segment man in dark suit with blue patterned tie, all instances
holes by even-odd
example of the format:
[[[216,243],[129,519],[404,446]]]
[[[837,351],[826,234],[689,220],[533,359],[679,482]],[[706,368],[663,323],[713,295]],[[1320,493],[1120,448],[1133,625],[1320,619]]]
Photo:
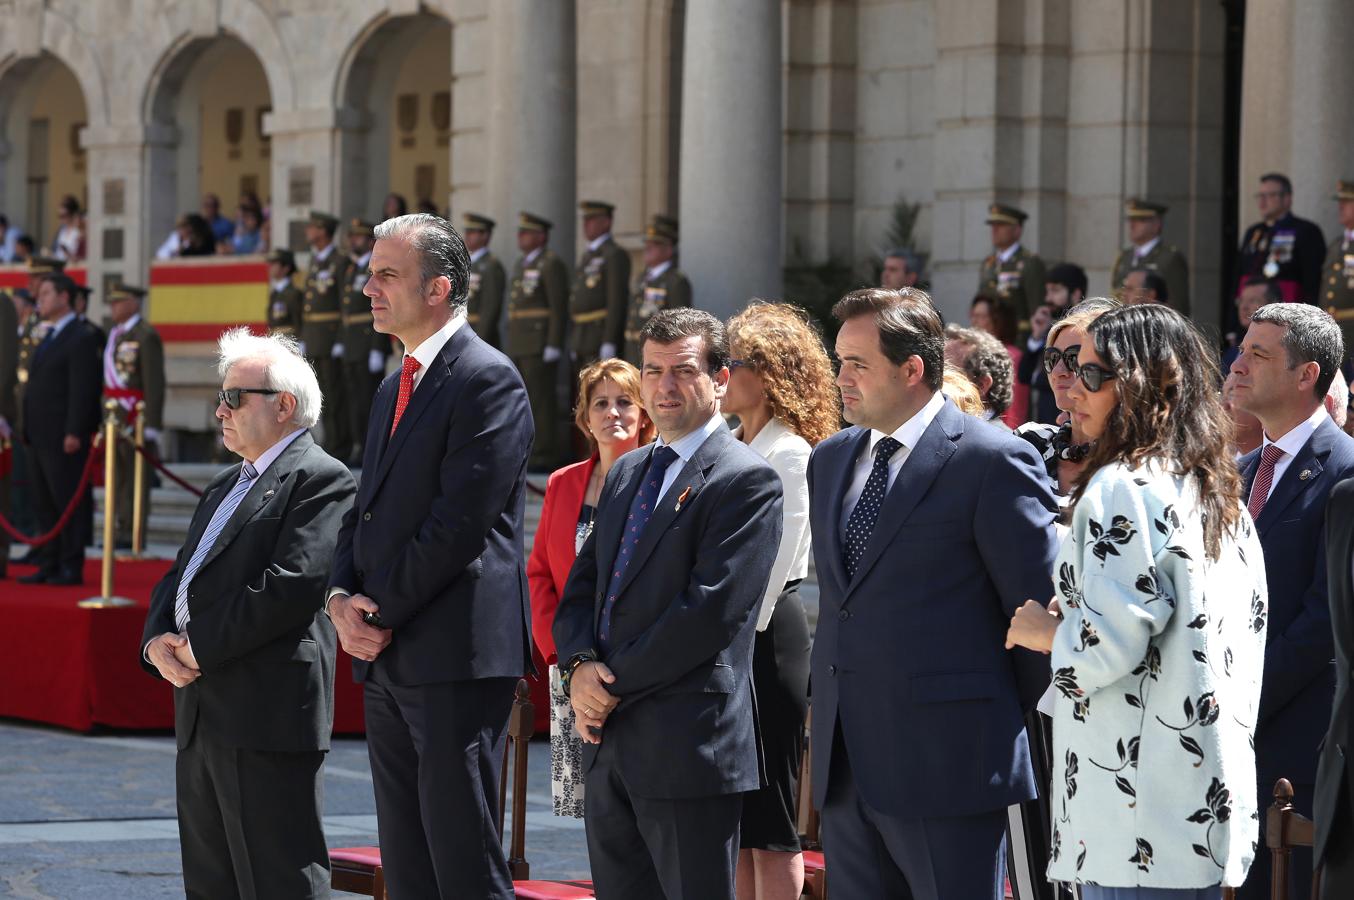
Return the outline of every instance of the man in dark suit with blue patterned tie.
[[[1003,650],[1006,626],[1013,611],[1028,599],[1051,599],[1056,505],[1038,456],[1026,442],[959,412],[941,393],[945,341],[940,318],[924,291],[869,289],[847,294],[833,309],[842,326],[836,342],[844,416],[854,426],[818,444],[809,464],[812,539],[820,586],[820,614],[812,659],[814,802],[822,811],[823,838],[834,896],[907,897],[917,900],[997,900],[1002,896],[1006,807],[1036,796],[1023,719],[1049,681],[1048,661],[1034,654]]]
[[[775,471],[731,434],[718,410],[729,376],[729,353],[723,325],[707,312],[686,308],[661,311],[642,329],[642,400],[659,433],[658,443],[628,453],[617,462],[602,488],[594,531],[578,554],[552,627],[567,688],[585,746],[585,818],[592,875],[598,899],[665,898],[669,900],[733,900],[742,793],[761,786],[760,757],[750,668],[757,606],[767,586],[782,527],[782,489]]]

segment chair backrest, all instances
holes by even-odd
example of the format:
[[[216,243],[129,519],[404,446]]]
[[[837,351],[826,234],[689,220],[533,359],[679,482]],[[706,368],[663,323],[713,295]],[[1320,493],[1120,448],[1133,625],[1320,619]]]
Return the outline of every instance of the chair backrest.
[[[1271,900],[1297,900],[1289,897],[1288,884],[1292,849],[1296,847],[1312,847],[1314,840],[1314,823],[1294,810],[1292,804],[1294,793],[1291,783],[1286,778],[1280,778],[1275,784],[1273,793],[1274,801],[1267,811],[1265,823],[1265,841],[1272,854]],[[1311,899],[1319,900],[1322,871],[1318,868],[1313,878]]]
[[[800,835],[802,848],[806,850],[821,850],[819,835],[819,815],[813,806],[811,733],[812,729],[812,708],[810,707],[804,726],[804,741],[797,798],[797,829]]]
[[[530,699],[530,689],[527,681],[524,677],[518,682],[508,724],[500,781],[498,819],[498,828],[501,841],[504,831],[506,792],[510,759],[513,775],[512,789],[511,836],[508,859],[511,875],[514,880],[525,880],[529,878],[529,865],[525,858],[525,824],[529,742],[534,733],[534,705]]]

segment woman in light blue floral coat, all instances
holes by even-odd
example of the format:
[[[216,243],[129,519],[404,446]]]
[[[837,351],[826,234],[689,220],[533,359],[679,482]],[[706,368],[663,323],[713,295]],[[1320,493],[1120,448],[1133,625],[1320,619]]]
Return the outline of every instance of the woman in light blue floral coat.
[[[1055,564],[1056,602],[1050,610],[1031,600],[1013,618],[1008,643],[1051,653],[1055,699],[1054,727],[1053,828],[1049,878],[1080,883],[1084,900],[1221,897],[1221,887],[1240,885],[1257,850],[1259,836],[1253,739],[1263,664],[1267,599],[1262,550],[1240,498],[1240,481],[1228,444],[1230,425],[1219,403],[1216,357],[1190,322],[1165,306],[1144,304],[1109,313],[1093,323],[1078,358],[1078,381],[1070,393],[1073,419],[1096,444],[1073,497],[1071,528]]]

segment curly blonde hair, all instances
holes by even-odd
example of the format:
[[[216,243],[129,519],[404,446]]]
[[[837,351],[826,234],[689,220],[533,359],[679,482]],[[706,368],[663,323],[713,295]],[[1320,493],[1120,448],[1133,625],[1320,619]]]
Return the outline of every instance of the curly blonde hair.
[[[727,329],[731,352],[761,378],[772,416],[779,419],[811,445],[815,445],[839,430],[841,422],[840,398],[831,364],[819,332],[803,309],[786,303],[756,300],[728,322]]]

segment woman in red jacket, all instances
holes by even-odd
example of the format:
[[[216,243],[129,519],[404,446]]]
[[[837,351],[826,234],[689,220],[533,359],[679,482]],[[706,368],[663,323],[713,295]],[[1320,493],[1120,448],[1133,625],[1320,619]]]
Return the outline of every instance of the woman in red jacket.
[[[550,474],[540,519],[527,565],[531,599],[533,635],[542,658],[550,665],[552,790],[555,815],[583,817],[583,772],[581,766],[581,741],[574,728],[573,712],[560,683],[552,627],[560,596],[577,553],[591,533],[598,499],[610,468],[622,455],[653,439],[655,430],[641,404],[639,371],[629,363],[615,358],[598,361],[581,370],[575,422],[587,437],[593,452],[587,460],[564,467]]]

